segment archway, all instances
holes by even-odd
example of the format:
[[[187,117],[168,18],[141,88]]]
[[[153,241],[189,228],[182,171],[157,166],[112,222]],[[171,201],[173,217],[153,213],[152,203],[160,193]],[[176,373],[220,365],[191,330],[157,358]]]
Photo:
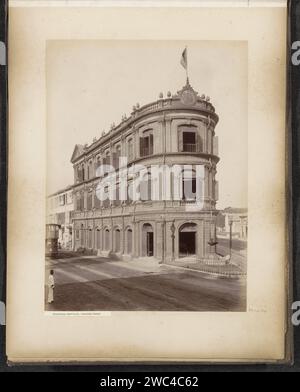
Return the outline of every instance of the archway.
[[[127,228],[126,235],[126,253],[128,254],[132,254],[132,245],[133,235],[132,230],[130,227],[128,230]]]
[[[194,223],[187,223],[183,225],[182,225],[179,230],[179,257],[185,257],[192,256],[196,255],[197,247],[197,235],[196,237],[197,231],[197,225]]]
[[[117,228],[114,232],[114,252],[119,253],[120,251],[121,238],[121,234],[120,229]]]
[[[99,228],[97,228],[96,233],[96,249],[99,250],[100,250],[100,247],[101,243],[100,238],[101,232]]]
[[[154,256],[154,234],[152,225],[147,223],[143,225],[143,231],[142,229],[143,234],[142,243],[142,255],[148,257],[150,257]]]
[[[104,236],[104,248],[106,251],[110,250],[110,233],[109,229],[105,229]]]

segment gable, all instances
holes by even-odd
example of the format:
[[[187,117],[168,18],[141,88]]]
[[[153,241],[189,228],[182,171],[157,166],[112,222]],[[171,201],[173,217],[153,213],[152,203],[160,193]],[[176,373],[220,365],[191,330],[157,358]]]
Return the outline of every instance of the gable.
[[[71,159],[71,163],[73,163],[78,157],[82,155],[84,148],[82,145],[77,144],[74,149]]]

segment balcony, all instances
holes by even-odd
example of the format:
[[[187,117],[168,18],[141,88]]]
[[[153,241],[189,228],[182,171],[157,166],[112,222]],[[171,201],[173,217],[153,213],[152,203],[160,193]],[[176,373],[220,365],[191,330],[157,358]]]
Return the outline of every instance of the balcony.
[[[148,156],[153,155],[153,147],[149,147],[145,148],[142,148],[141,151],[141,157],[145,157]]]
[[[190,144],[184,143],[182,146],[182,152],[188,152],[193,153],[198,152],[197,144]]]

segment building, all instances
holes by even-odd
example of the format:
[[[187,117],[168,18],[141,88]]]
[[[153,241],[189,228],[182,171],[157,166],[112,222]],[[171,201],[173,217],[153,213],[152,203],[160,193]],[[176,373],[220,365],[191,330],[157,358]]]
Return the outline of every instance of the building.
[[[231,226],[232,237],[238,239],[247,240],[248,232],[248,210],[244,208],[233,208],[229,207],[220,212],[217,221],[217,225],[218,231],[218,235],[228,237],[230,236],[230,228]]]
[[[60,226],[59,231],[58,244],[60,248],[68,250],[73,250],[73,224],[72,222],[74,209],[73,196],[73,186],[70,186],[53,194],[47,197],[47,224],[57,224]]]
[[[170,91],[165,99],[161,93],[158,100],[140,107],[137,103],[128,119],[125,115],[117,127],[113,124],[109,133],[104,134],[90,145],[76,145],[71,159],[74,169],[74,213],[73,217],[74,229],[74,250],[86,249],[102,255],[112,255],[119,258],[136,258],[153,257],[162,262],[170,262],[187,256],[203,261],[212,256],[214,248],[211,244],[215,231],[216,207],[218,196],[218,184],[216,180],[218,157],[218,140],[215,134],[215,128],[219,120],[209,97],[201,96],[194,90],[187,79],[186,85],[172,97]],[[173,192],[169,199],[152,200],[147,187],[146,196],[138,200],[99,200],[97,189],[99,183],[107,174],[106,170],[98,169],[104,164],[110,164],[116,169],[117,181],[120,170],[119,158],[126,156],[128,160],[127,169],[139,165],[149,168],[153,165],[163,165],[167,167],[190,165],[192,173],[190,182],[193,189],[196,185],[196,166],[203,169],[203,184],[202,203],[200,208],[194,196],[175,198]],[[149,170],[145,182],[153,181]],[[133,176],[128,175],[128,189]],[[182,176],[183,185],[186,179]]]

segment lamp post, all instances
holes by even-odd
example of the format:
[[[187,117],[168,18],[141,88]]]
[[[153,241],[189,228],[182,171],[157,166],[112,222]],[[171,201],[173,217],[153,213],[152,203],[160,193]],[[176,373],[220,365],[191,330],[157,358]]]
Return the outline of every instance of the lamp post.
[[[209,239],[208,244],[210,247],[210,254],[213,254],[212,249],[214,246],[214,253],[216,253],[216,247],[218,243],[216,233],[216,220],[214,223],[214,234],[212,234],[212,227],[210,229],[210,241]],[[211,210],[211,224],[212,226],[213,219],[213,214]]]

